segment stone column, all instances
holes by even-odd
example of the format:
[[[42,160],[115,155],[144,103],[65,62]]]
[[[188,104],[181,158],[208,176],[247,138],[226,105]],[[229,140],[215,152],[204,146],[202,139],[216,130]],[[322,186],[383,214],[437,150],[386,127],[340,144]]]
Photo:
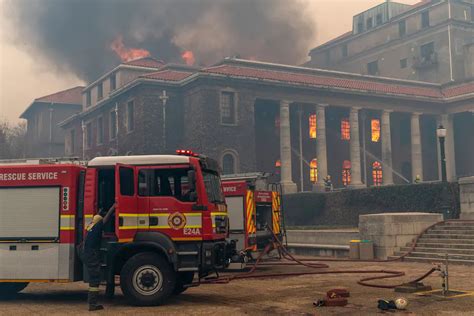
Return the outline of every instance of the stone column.
[[[446,114],[442,114],[438,119],[438,126],[441,125],[446,129],[445,147],[446,163],[446,169],[447,181],[455,181],[456,179],[455,149],[454,144],[454,128],[452,115]],[[441,161],[439,144],[439,140],[437,138],[438,148],[438,153],[439,175],[439,179],[441,179]]]
[[[393,110],[383,110],[381,117],[381,139],[382,161],[382,168],[383,184],[388,185],[393,184],[392,156],[391,143],[391,135],[390,114]]]
[[[422,149],[421,141],[420,122],[420,117],[421,113],[412,113],[411,118],[411,153],[412,175],[412,181],[414,182],[417,176],[419,176],[421,181],[423,180],[423,172]]]
[[[290,123],[289,106],[290,102],[283,99],[280,103],[280,150],[281,172],[281,181],[282,189],[284,194],[293,193],[297,192],[297,188],[296,184],[292,180],[292,159],[291,144]]]
[[[352,107],[350,111],[350,150],[351,172],[351,180],[350,187],[355,188],[365,187],[361,180],[361,152],[359,136],[359,121],[358,114],[361,107]]]
[[[317,183],[315,183],[313,187],[313,191],[317,191],[321,192],[325,190],[324,179],[328,174],[327,159],[326,135],[325,116],[325,108],[329,105],[325,104],[317,104],[316,107],[316,120],[317,118],[316,127],[317,128],[316,135],[317,135],[316,142],[316,148],[317,168],[318,178]]]

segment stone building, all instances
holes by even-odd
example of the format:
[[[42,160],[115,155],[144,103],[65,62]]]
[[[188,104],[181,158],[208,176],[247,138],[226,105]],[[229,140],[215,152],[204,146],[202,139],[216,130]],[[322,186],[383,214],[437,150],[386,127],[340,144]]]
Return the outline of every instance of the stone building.
[[[59,157],[64,155],[64,145],[65,139],[64,130],[58,126],[58,123],[75,114],[81,112],[82,106],[82,90],[84,87],[79,86],[35,99],[21,115],[20,117],[27,121],[26,145],[26,153],[27,157]]]
[[[353,17],[353,30],[346,33],[328,42],[313,49],[309,52],[310,60],[305,66],[379,76],[440,83],[459,81],[474,77],[474,0],[432,0],[421,2],[415,5],[408,5],[387,1]]]
[[[436,128],[440,124],[447,128],[446,149],[449,180],[455,180],[459,175],[474,175],[474,80],[460,83],[438,84],[376,77],[333,71],[228,58],[210,67],[199,68],[163,63],[150,57],[118,66],[87,86],[83,91],[83,111],[65,120],[60,124],[65,130],[66,155],[88,158],[103,155],[111,155],[172,153],[176,149],[185,148],[217,158],[221,163],[224,173],[261,171],[278,174],[286,192],[315,190],[323,188],[323,177],[331,175],[335,187],[357,187],[412,182],[418,174],[423,181],[438,180],[440,176]]]

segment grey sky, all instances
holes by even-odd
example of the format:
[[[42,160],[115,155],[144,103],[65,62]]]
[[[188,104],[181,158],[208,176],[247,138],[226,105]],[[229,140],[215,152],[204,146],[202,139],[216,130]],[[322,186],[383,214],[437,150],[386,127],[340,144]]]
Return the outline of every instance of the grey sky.
[[[17,121],[18,117],[35,98],[77,85],[84,84],[75,75],[66,73],[59,73],[53,65],[35,56],[26,53],[25,47],[28,47],[28,43],[18,39],[15,30],[9,23],[4,11],[0,11],[0,119],[6,119],[10,121]],[[352,16],[384,1],[382,0],[293,0],[306,2],[310,5],[307,13],[314,22],[315,34],[312,44],[307,50],[316,46],[351,29],[352,25]],[[397,2],[412,4],[419,2],[418,0],[401,0]],[[0,10],[2,9],[4,0],[0,0]],[[285,39],[281,38],[281,45],[285,45]]]

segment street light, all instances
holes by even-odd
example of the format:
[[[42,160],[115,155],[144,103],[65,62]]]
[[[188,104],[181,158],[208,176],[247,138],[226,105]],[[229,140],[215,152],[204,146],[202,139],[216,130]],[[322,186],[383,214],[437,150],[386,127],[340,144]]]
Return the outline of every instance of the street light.
[[[441,170],[441,174],[442,182],[447,182],[446,167],[445,145],[445,141],[447,130],[441,125],[440,125],[437,130],[437,136],[439,140],[440,146]]]

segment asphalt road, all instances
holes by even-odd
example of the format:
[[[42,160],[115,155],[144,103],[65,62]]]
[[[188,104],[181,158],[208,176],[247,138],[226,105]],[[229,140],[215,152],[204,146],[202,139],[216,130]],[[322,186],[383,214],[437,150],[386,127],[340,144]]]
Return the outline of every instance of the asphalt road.
[[[131,315],[149,315],[153,314],[174,315],[258,315],[280,314],[285,315],[381,315],[377,308],[377,300],[381,298],[388,299],[404,296],[409,300],[408,310],[387,313],[401,315],[474,315],[474,267],[450,265],[450,284],[452,289],[472,291],[471,295],[455,298],[444,298],[431,295],[419,296],[412,294],[399,294],[389,289],[381,289],[361,286],[356,283],[361,277],[360,275],[348,274],[309,275],[286,278],[273,278],[238,280],[228,284],[206,285],[189,289],[183,294],[171,298],[166,305],[153,307],[129,307],[119,289],[113,300],[100,299],[106,309],[96,314]],[[63,284],[39,284],[30,285],[15,298],[0,298],[0,315],[91,315],[87,310],[86,297],[87,286],[83,283]],[[338,263],[330,263],[330,270],[343,269],[380,269],[404,271],[408,276],[377,283],[391,284],[403,282],[421,275],[432,267],[428,264],[414,263],[387,263],[381,264],[369,263]],[[344,307],[313,307],[312,302],[323,297],[326,291],[332,288],[344,286],[352,293],[348,305]],[[309,271],[299,267],[267,267],[258,272],[262,273]],[[425,284],[429,284],[435,289],[441,288],[441,279],[436,273],[425,280]]]

